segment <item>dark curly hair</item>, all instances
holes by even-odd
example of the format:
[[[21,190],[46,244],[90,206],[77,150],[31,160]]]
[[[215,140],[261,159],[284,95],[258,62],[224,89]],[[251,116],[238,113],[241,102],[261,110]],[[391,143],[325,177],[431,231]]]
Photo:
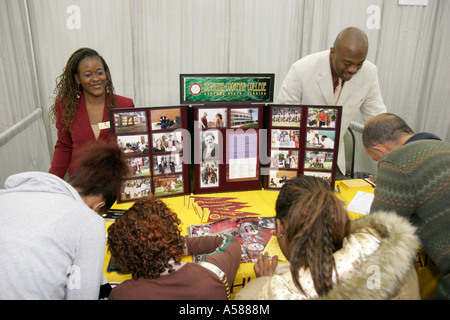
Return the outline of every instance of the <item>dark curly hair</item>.
[[[108,249],[114,259],[121,267],[124,272],[131,273],[133,279],[143,278],[148,279],[158,278],[167,268],[171,273],[173,270],[173,266],[168,260],[173,259],[176,265],[180,263],[184,248],[184,239],[181,235],[179,226],[180,222],[176,214],[167,207],[164,202],[156,198],[147,198],[135,202],[131,208],[118,217],[115,221],[108,229]]]
[[[79,100],[78,93],[80,92],[80,88],[75,79],[75,74],[78,74],[78,67],[81,61],[87,57],[99,59],[102,63],[106,74],[107,83],[106,88],[106,93],[107,105],[109,109],[116,108],[116,101],[114,97],[114,88],[109,68],[103,57],[95,50],[88,48],[80,48],[73,53],[68,60],[63,72],[56,80],[56,87],[54,91],[55,97],[54,102],[49,111],[49,116],[52,121],[56,121],[56,106],[59,101],[62,105],[62,122],[64,125],[65,130],[69,131],[78,108]]]
[[[130,173],[130,168],[124,153],[121,148],[115,141],[107,141],[97,140],[87,142],[77,151],[78,159],[76,165],[77,171],[67,180],[71,185],[78,190],[82,196],[99,195],[103,197],[105,204],[101,209],[99,213],[101,214],[108,210],[115,202],[120,192],[123,181]]]

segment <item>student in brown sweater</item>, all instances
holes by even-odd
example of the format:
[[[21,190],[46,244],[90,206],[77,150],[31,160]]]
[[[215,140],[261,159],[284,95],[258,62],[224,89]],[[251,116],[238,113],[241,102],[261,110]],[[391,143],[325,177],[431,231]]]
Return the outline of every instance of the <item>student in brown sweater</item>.
[[[124,281],[113,289],[110,295],[109,300],[136,300],[140,299],[157,300],[204,300],[208,299],[219,300],[227,299],[227,283],[232,284],[240,263],[241,249],[239,241],[235,238],[225,235],[221,235],[183,238],[180,233],[180,219],[159,199],[150,198],[143,200],[137,201],[129,210],[121,215],[108,229],[108,244],[111,254],[124,272],[132,273],[132,279]],[[180,261],[183,255],[201,255],[201,262],[193,263]]]

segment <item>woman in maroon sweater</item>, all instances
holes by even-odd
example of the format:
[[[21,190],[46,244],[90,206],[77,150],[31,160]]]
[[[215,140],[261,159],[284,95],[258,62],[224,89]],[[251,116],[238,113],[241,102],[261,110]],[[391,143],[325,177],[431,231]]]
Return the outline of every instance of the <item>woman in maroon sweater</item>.
[[[110,128],[104,124],[109,122],[109,115],[108,110],[112,108],[133,108],[134,104],[132,99],[120,96],[114,94],[114,88],[109,68],[104,59],[94,50],[87,48],[81,48],[74,52],[69,59],[63,73],[57,80],[55,101],[50,110],[50,118],[56,123],[57,133],[57,140],[49,172],[63,178],[69,169],[69,176],[76,171],[76,153],[79,147],[88,141],[99,140],[109,141],[110,137]]]
[[[132,279],[124,281],[113,289],[109,297],[110,300],[136,300],[140,299],[157,300],[223,300],[228,298],[226,281],[218,276],[225,275],[228,283],[232,286],[241,258],[241,247],[239,241],[235,238],[225,235],[190,237],[183,238],[180,233],[180,220],[160,199],[149,198],[145,200],[137,201],[129,210],[121,215],[108,229],[108,246],[111,254],[124,272],[132,274]],[[182,255],[201,255],[201,263],[181,262]]]

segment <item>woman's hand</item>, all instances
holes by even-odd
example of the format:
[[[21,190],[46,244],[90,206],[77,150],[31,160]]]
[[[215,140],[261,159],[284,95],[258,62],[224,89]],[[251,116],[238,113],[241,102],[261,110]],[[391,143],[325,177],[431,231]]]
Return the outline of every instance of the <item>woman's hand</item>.
[[[278,258],[278,256],[273,256],[271,260],[273,262],[270,262],[269,257],[267,251],[265,254],[261,254],[258,258],[258,259],[254,266],[255,273],[257,277],[264,276],[269,276],[273,275],[277,266]]]

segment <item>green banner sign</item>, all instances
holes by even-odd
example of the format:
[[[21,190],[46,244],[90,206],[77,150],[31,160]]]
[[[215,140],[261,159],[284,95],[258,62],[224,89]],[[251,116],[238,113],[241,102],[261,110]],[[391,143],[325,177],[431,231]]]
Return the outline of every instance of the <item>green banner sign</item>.
[[[239,75],[227,74],[225,75],[181,75],[181,104],[216,102],[273,102],[273,94],[274,74],[261,75],[259,74]]]

